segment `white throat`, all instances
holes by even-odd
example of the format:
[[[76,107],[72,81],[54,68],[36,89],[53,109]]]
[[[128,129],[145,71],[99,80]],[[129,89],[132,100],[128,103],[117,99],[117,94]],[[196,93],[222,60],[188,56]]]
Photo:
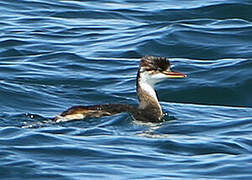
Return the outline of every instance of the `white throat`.
[[[163,77],[158,74],[160,73],[151,75],[147,72],[142,72],[138,80],[138,94],[140,105],[139,103],[139,108],[143,109],[147,107],[147,106],[155,108],[158,108],[162,113],[162,109],[160,104],[159,103],[156,92],[155,93],[154,85],[158,82],[163,80]]]
[[[139,88],[142,88],[140,89],[144,92],[142,92],[144,96],[149,96],[149,98],[151,98],[159,104],[158,100],[157,95],[152,85],[145,82],[141,82],[140,80],[139,84]],[[142,108],[142,109],[146,107],[148,104],[149,103],[144,101],[143,103],[143,100],[140,100],[140,108]]]

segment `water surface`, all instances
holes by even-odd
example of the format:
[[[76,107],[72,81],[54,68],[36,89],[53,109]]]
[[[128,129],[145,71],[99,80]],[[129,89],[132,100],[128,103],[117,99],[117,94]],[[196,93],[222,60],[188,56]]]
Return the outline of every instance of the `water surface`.
[[[103,1],[76,1],[38,0],[34,1],[26,0],[13,1],[9,0],[0,1],[0,96],[1,100],[0,127],[0,175],[1,179],[125,179],[252,179],[252,157],[252,102],[251,98],[252,86],[252,5],[250,1],[233,0],[181,1],[170,0],[146,1],[117,0]],[[168,121],[158,124],[134,122],[127,114],[120,114],[109,117],[96,118],[57,124],[45,121],[73,105],[87,105],[107,103],[124,103],[137,104],[137,97],[135,91],[135,78],[140,58],[145,55],[168,56],[175,69],[189,75],[186,79],[170,80],[157,84],[157,91],[164,111],[168,113]],[[33,128],[21,128],[29,126]]]

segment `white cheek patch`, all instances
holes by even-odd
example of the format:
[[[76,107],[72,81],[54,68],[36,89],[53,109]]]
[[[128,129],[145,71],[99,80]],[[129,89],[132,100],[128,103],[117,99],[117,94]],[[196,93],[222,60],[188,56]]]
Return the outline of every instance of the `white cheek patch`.
[[[140,79],[142,80],[139,80],[143,83],[146,83],[153,87],[155,84],[161,81],[163,81],[169,78],[168,77],[168,76],[164,74],[159,72],[149,71],[144,71],[146,72],[142,72],[140,75]]]
[[[144,81],[151,85],[152,86],[153,86],[157,83],[166,79],[167,79],[167,76],[161,73],[155,73],[151,74],[145,73],[143,77],[142,77]]]
[[[167,76],[162,73],[159,73],[151,75],[150,81],[153,81],[155,85],[155,83],[165,80],[166,78],[167,80]]]

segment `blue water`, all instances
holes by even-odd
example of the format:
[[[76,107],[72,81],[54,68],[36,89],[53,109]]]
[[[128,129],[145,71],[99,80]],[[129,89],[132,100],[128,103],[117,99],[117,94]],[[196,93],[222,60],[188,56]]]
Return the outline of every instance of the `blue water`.
[[[164,179],[252,179],[252,34],[252,3],[248,0],[204,0],[183,1],[171,0],[144,1],[122,0],[99,1],[19,0],[0,0],[0,179]],[[124,103],[137,104],[135,89],[135,79],[140,57],[146,55],[168,56],[176,71],[185,72],[189,77],[185,79],[168,80],[157,85],[157,90],[163,109],[170,115],[167,122],[156,124],[135,122],[126,114],[120,114],[109,117],[96,118],[56,124],[48,122],[48,118],[55,116],[72,105],[85,105],[109,103]]]

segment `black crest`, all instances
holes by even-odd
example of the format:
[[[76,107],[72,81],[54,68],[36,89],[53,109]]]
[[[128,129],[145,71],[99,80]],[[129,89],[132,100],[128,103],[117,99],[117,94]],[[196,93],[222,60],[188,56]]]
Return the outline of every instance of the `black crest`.
[[[168,58],[164,57],[147,56],[144,56],[141,60],[140,67],[145,67],[143,68],[147,71],[164,71],[169,69],[170,67],[170,63]]]

